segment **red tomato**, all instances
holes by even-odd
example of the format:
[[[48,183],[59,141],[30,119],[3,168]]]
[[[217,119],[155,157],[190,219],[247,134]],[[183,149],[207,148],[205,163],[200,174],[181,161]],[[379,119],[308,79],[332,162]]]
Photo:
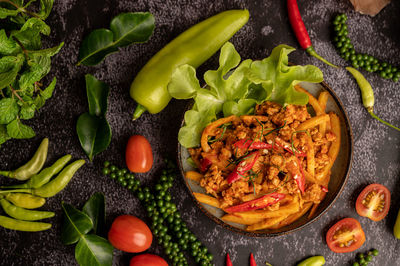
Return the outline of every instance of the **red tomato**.
[[[128,168],[131,172],[140,173],[148,172],[151,168],[153,163],[153,156],[151,146],[147,139],[140,135],[131,136],[127,144],[126,151],[126,163]]]
[[[143,221],[136,217],[129,215],[122,215],[115,219],[108,234],[108,238],[111,244],[116,248],[123,251],[136,253],[144,251],[148,249],[151,245],[153,237],[151,232],[149,228]]]
[[[385,218],[389,210],[390,204],[390,193],[388,189],[384,186],[379,184],[371,184],[365,187],[358,197],[356,203],[356,209],[357,213],[361,216],[366,217],[374,221],[379,221]]]
[[[356,219],[352,218],[346,218],[341,220],[332,226],[328,231],[326,235],[326,241],[329,247],[333,252],[340,253],[352,252],[362,246],[365,241],[365,234],[361,227],[360,223]]]
[[[139,255],[132,258],[130,262],[130,266],[168,266],[168,264],[164,259],[159,256],[151,254],[141,254],[143,255]]]

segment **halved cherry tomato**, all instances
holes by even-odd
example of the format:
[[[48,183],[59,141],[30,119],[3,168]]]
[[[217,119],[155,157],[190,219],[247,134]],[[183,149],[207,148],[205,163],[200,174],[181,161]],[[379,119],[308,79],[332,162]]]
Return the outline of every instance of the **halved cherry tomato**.
[[[149,228],[143,221],[136,217],[129,215],[123,215],[116,218],[112,224],[110,231],[108,233],[108,238],[111,244],[116,248],[123,251],[136,253],[144,251],[148,249],[151,245],[153,237],[151,232]]]
[[[127,144],[126,151],[126,163],[128,168],[131,172],[140,173],[148,172],[151,168],[153,163],[153,156],[151,146],[147,139],[140,135],[131,136]]]
[[[144,254],[133,257],[130,261],[130,266],[168,266],[168,264],[164,259],[159,256],[151,254]]]
[[[359,195],[356,202],[356,209],[357,213],[361,216],[366,217],[374,221],[379,221],[385,218],[389,210],[390,204],[390,193],[388,189],[384,186],[379,184],[371,184],[366,187],[363,190]]]
[[[362,246],[365,241],[365,234],[361,227],[361,225],[356,219],[352,218],[346,218],[341,220],[332,226],[328,231],[326,235],[326,241],[329,247],[333,252],[340,253],[352,252]]]

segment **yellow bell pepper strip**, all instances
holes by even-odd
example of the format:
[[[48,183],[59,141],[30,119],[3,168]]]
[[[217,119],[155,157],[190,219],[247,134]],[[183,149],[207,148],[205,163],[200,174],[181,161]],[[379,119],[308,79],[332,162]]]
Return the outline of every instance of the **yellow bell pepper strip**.
[[[143,112],[148,111],[153,114],[160,112],[165,108],[171,99],[167,89],[172,73],[177,67],[184,64],[188,64],[196,68],[203,63],[219,50],[221,46],[233,36],[249,19],[249,14],[248,10],[230,10],[218,14],[203,21],[193,26],[178,36],[153,56],[137,75],[131,85],[130,91],[130,95],[138,104],[133,116],[133,120],[139,118]]]

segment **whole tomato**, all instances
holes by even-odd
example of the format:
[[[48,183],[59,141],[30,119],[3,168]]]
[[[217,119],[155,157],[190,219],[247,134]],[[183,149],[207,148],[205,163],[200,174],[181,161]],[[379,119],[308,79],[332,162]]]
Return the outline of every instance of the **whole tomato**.
[[[143,265],[150,266],[168,266],[168,264],[164,259],[159,256],[151,254],[141,254],[143,255],[139,255],[132,258],[130,262],[130,266],[145,266]]]
[[[116,248],[123,251],[135,253],[141,252],[147,250],[151,245],[153,237],[151,232],[149,228],[143,221],[136,217],[129,215],[123,215],[116,218],[113,223],[108,234],[108,238],[111,244]]]
[[[148,172],[151,168],[153,163],[153,156],[151,146],[147,139],[140,135],[132,135],[128,141],[126,149],[126,163],[128,168],[131,172],[140,173]]]

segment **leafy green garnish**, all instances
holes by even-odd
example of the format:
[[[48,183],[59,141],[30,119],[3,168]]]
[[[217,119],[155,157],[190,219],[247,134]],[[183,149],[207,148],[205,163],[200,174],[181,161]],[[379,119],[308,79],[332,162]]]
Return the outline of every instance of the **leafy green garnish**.
[[[83,266],[100,265],[112,265],[113,249],[112,245],[105,239],[97,235],[99,230],[103,230],[105,229],[100,227],[104,226],[105,214],[105,202],[104,195],[100,193],[95,193],[87,202],[83,208],[83,212],[68,204],[62,203],[62,207],[64,212],[64,219],[61,236],[62,242],[66,245],[74,244],[77,243],[75,250],[75,257],[78,263]]]
[[[64,42],[52,48],[42,49],[42,35],[50,35],[50,28],[44,21],[49,15],[53,5],[53,0],[28,1],[25,3],[21,0],[0,0],[0,19],[6,19],[0,32],[0,132],[0,145],[10,138],[30,138],[36,135],[30,127],[23,124],[20,120],[27,120],[33,118],[37,110],[42,107],[47,99],[51,98],[56,84],[55,77],[46,89],[42,89],[43,84],[41,80],[48,74],[51,68],[51,57],[58,53],[62,47]]]
[[[152,14],[147,12],[137,12],[131,13],[124,13],[120,14],[113,19],[110,24],[110,30],[106,29],[98,29],[93,31],[84,39],[79,52],[78,65],[82,64],[89,66],[97,65],[99,63],[108,55],[118,51],[118,48],[127,46],[136,43],[146,42],[150,37],[154,28],[154,18]]]
[[[95,155],[105,150],[109,145],[111,141],[111,129],[109,124],[105,117],[107,109],[109,90],[108,85],[98,80],[90,74],[85,75],[87,95],[89,104],[89,112],[82,114],[78,119],[76,129],[82,147],[91,161]]]
[[[288,54],[296,49],[285,45],[280,45],[274,48],[270,56],[260,61],[245,60],[241,62],[240,56],[231,43],[227,42],[221,49],[219,61],[220,67],[216,70],[209,70],[203,76],[208,87],[202,88],[197,78],[195,69],[189,65],[180,65],[173,73],[168,88],[169,93],[176,99],[185,99],[194,98],[194,104],[192,109],[187,111],[184,116],[185,124],[179,131],[178,140],[185,148],[194,147],[199,145],[202,131],[206,125],[221,116],[252,114],[257,103],[261,103],[267,100],[277,102],[284,105],[289,104],[305,105],[308,101],[308,95],[294,90],[294,85],[304,81],[316,83],[323,81],[323,74],[317,67],[309,65],[305,66],[288,66]]]

